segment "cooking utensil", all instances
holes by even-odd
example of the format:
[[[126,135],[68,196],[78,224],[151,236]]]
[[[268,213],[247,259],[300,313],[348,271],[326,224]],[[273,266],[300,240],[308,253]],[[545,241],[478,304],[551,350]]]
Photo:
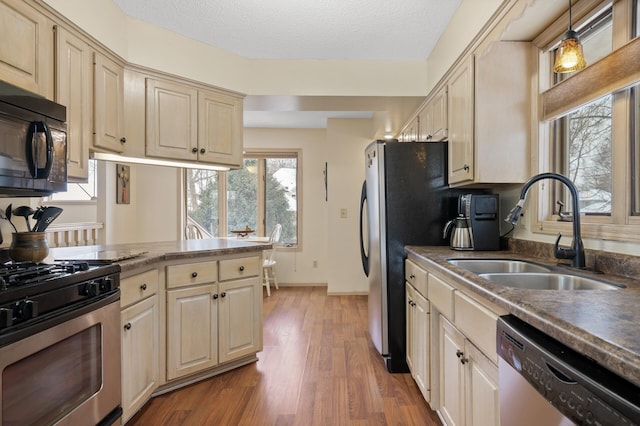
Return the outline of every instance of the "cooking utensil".
[[[24,217],[26,225],[27,225],[27,231],[31,231],[32,230],[29,218],[33,213],[34,215],[34,211],[31,207],[27,206],[19,206],[12,211],[13,215],[17,216],[21,216]]]
[[[12,210],[12,204],[9,204],[6,209],[5,212],[5,216],[4,218],[9,222],[16,233],[18,232],[17,229],[11,220]]]
[[[33,227],[31,231],[35,231],[35,226],[36,228],[37,223],[46,207],[44,206],[39,206],[35,211],[32,216],[32,220],[33,218],[36,222]]]
[[[38,221],[34,227],[33,232],[44,232],[51,223],[62,213],[63,209],[58,207],[50,206],[49,207],[45,207]]]

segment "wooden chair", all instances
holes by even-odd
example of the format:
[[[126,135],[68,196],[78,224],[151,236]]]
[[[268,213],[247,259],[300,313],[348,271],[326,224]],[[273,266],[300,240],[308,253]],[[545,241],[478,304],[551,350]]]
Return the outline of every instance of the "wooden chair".
[[[194,223],[189,222],[185,227],[185,239],[189,240],[190,239],[201,239],[204,237],[202,232],[200,228]]]
[[[272,245],[271,249],[263,251],[263,274],[264,278],[263,285],[266,286],[268,296],[270,297],[270,274],[271,274],[276,289],[279,289],[274,267],[276,264],[275,256],[277,244],[279,241],[281,236],[282,228],[280,224],[276,224],[270,235],[269,241]]]

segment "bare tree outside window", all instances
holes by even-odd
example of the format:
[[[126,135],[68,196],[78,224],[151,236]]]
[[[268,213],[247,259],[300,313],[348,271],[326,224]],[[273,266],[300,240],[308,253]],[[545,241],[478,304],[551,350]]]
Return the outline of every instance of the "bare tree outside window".
[[[579,109],[568,116],[568,151],[567,176],[575,183],[580,195],[580,208],[583,213],[611,214],[612,190],[612,168],[611,159],[612,137],[612,96],[608,95]]]
[[[187,186],[186,191],[187,215],[205,229],[213,236],[219,236],[219,216],[219,193],[218,189],[219,177],[219,172],[206,170],[194,169],[187,169]]]

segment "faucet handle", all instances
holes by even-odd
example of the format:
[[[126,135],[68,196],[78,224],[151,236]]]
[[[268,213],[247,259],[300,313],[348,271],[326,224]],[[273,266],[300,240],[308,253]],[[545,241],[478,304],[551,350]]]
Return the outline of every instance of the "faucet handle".
[[[559,243],[562,236],[562,235],[563,234],[559,233],[555,242],[554,251],[554,256],[558,259],[571,259],[575,258],[576,254],[576,250],[570,248],[568,249],[559,247]]]

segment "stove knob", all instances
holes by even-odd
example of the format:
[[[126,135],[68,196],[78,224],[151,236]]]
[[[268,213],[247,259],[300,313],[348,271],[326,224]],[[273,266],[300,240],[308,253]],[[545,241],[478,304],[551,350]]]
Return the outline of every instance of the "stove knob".
[[[95,282],[91,282],[87,283],[82,287],[81,294],[85,296],[92,297],[97,296],[99,293],[99,284]]]
[[[30,300],[25,300],[18,303],[17,317],[26,320],[34,318],[38,316],[37,302]]]
[[[0,329],[8,327],[12,325],[13,323],[13,310],[8,308],[0,308]]]
[[[110,278],[105,278],[100,281],[99,289],[101,293],[111,291],[113,286],[112,279]]]

